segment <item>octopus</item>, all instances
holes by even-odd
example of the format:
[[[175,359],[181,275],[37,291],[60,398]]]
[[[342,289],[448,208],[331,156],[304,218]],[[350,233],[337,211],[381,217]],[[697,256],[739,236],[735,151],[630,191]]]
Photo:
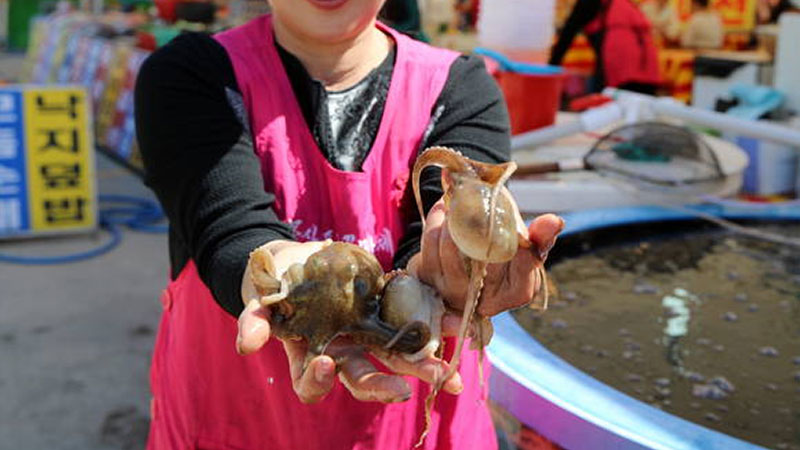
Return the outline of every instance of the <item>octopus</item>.
[[[384,273],[378,261],[372,254],[353,244],[338,242],[327,242],[323,249],[309,256],[304,263],[292,264],[283,274],[278,274],[268,251],[255,251],[250,258],[252,280],[260,296],[261,304],[270,308],[273,332],[276,337],[286,340],[305,339],[308,344],[303,370],[314,357],[323,354],[330,343],[339,336],[349,336],[353,342],[378,351],[399,353],[409,361],[416,361],[434,353],[440,344],[441,318],[444,312],[443,302],[434,291],[407,274],[399,271]]]
[[[282,273],[278,273],[267,250],[257,250],[250,255],[250,273],[263,305],[270,308],[273,334],[282,339],[304,339],[309,343],[303,369],[313,358],[324,353],[329,344],[339,336],[345,336],[377,353],[394,352],[412,362],[443,353],[441,322],[445,309],[444,302],[435,290],[404,271],[384,273],[376,258],[370,253],[353,244],[328,241],[324,247],[301,263],[294,264]],[[433,147],[424,151],[415,163],[412,174],[412,186],[423,224],[425,220],[420,196],[419,181],[422,170],[430,166],[441,166],[447,228],[462,257],[470,279],[455,350],[447,372],[437,380],[425,402],[425,427],[419,441],[421,445],[430,428],[431,413],[436,396],[445,382],[458,370],[459,360],[470,324],[474,324],[473,343],[482,359],[483,349],[492,336],[491,322],[476,312],[488,264],[509,262],[520,249],[532,247],[516,204],[504,184],[516,169],[516,163],[489,164],[472,160],[449,148]],[[544,309],[547,303],[547,291],[544,270],[541,265],[537,268],[544,291],[532,300],[532,307]]]
[[[426,401],[426,425],[418,444],[422,443],[429,430],[431,413],[436,396],[446,380],[458,370],[459,360],[468,332],[470,323],[475,323],[474,347],[480,351],[479,355],[482,363],[483,349],[492,337],[491,321],[476,313],[488,264],[509,262],[520,248],[529,248],[533,247],[515,202],[505,184],[516,169],[516,163],[489,164],[472,160],[451,149],[444,147],[432,147],[425,150],[417,160],[413,168],[412,179],[415,198],[424,225],[424,214],[420,195],[419,182],[422,170],[430,166],[442,167],[443,200],[447,211],[446,226],[461,255],[470,278],[461,322],[456,341],[456,347],[447,372],[436,383]],[[532,299],[531,307],[544,310],[547,305],[547,284],[543,267],[540,263],[537,269],[543,291]]]

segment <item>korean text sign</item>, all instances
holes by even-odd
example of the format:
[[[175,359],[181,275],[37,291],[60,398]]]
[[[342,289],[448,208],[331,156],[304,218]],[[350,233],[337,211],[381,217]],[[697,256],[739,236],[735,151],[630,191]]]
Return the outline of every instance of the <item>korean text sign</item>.
[[[93,229],[97,226],[94,148],[90,107],[85,89],[77,87],[53,87],[17,86],[0,88],[0,237],[39,234],[49,234]]]

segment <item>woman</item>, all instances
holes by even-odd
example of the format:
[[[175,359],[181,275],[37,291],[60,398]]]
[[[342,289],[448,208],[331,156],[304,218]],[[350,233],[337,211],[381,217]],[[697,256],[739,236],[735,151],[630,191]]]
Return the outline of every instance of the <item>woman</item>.
[[[585,33],[594,51],[596,59],[596,67],[592,90],[599,93],[606,85],[651,95],[655,95],[660,80],[656,48],[653,42],[651,23],[631,0],[578,0],[566,22],[552,51],[549,63],[553,65],[559,65],[563,59],[576,35],[581,31]]]
[[[416,42],[375,22],[383,0],[270,0],[272,14],[213,37],[187,33],[154,54],[141,69],[136,91],[137,127],[149,186],[156,192],[169,217],[172,279],[162,298],[164,308],[151,369],[153,400],[149,449],[212,448],[216,449],[411,448],[424,427],[423,403],[430,384],[448,365],[434,358],[411,365],[396,357],[378,360],[346,341],[335,342],[325,355],[314,358],[303,372],[304,343],[270,340],[269,312],[260,307],[245,271],[251,251],[267,252],[279,268],[303,260],[330,239],[354,242],[372,251],[386,269],[408,267],[429,285],[435,286],[454,310],[463,307],[466,281],[463,265],[443,224],[445,214],[437,174],[429,174],[423,183],[427,220],[424,231],[409,192],[408,173],[420,149],[432,145],[449,145],[476,159],[498,162],[509,158],[508,120],[500,94],[478,60]],[[438,398],[425,448],[493,448],[496,444],[485,401],[486,392],[479,387],[476,352],[465,351],[460,372],[448,380]],[[522,249],[510,263],[490,267],[479,312],[487,316],[527,303],[541,285],[533,268],[553,244],[564,222],[548,214],[531,223],[530,234],[538,252]],[[447,318],[443,326],[451,330],[458,322]]]

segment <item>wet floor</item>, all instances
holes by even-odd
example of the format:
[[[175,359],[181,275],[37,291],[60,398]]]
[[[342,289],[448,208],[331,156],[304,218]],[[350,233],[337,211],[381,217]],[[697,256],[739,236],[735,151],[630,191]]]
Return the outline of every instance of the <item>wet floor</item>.
[[[558,262],[550,272],[558,290],[551,309],[542,315],[527,311],[516,312],[517,319],[542,343],[564,359],[602,381],[644,402],[702,425],[771,448],[800,449],[800,251],[720,232],[603,249],[587,255]],[[800,226],[773,228],[779,232],[799,236]]]

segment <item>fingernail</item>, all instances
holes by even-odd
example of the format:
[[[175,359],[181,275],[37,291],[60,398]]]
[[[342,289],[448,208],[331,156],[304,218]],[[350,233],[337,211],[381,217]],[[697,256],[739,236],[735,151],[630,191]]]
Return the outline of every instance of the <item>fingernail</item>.
[[[541,261],[545,261],[548,256],[550,251],[554,245],[556,240],[552,240],[547,243],[548,244],[543,245],[539,250],[538,248],[538,254]]]
[[[240,355],[244,355],[244,353],[242,347],[242,338],[240,334],[237,334],[236,342],[235,344],[236,348],[236,352]]]
[[[332,370],[332,362],[326,359],[325,360],[319,361],[316,366],[314,375],[317,382],[322,383],[326,382]]]
[[[548,247],[544,249],[540,249],[538,252],[539,259],[542,261],[546,260],[548,256],[550,248]]]

